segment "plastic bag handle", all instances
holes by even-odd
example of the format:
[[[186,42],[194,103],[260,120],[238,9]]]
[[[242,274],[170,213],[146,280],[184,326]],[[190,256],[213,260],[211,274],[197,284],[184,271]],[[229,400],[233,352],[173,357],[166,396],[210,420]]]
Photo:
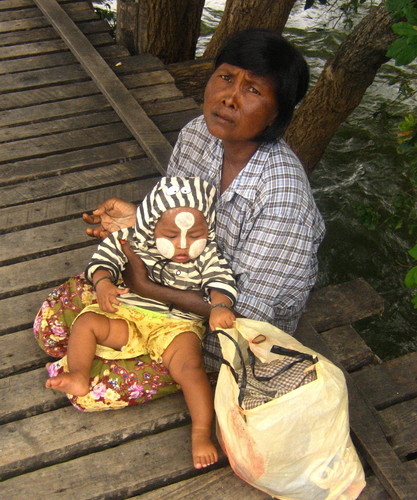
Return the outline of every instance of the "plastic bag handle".
[[[255,371],[256,367],[255,364],[256,358],[252,351],[248,348],[249,363],[251,367],[252,373],[254,378],[260,382],[268,382],[273,378],[280,375],[290,369],[295,365],[306,360],[311,361],[314,365],[319,359],[308,354],[302,353],[277,346],[273,346],[270,351],[276,354],[282,354],[288,357],[293,357],[295,361],[281,368],[270,376],[260,376],[256,375]],[[278,347],[278,349],[274,351],[274,347]],[[276,352],[277,350],[280,351],[282,350],[282,352]]]
[[[277,345],[273,345],[270,350],[271,353],[282,355],[294,358],[294,361],[286,366],[283,367],[276,372],[270,376],[260,376],[256,375],[255,370],[255,357],[252,351],[248,347],[248,352],[249,360],[253,376],[257,380],[261,382],[266,382],[292,368],[296,364],[302,362],[306,360],[311,361],[313,364],[317,363],[318,359],[317,357],[307,353],[304,353]]]
[[[210,334],[214,334],[218,335],[221,334],[227,337],[234,345],[239,356],[241,362],[242,372],[242,380],[239,389],[238,402],[239,406],[243,406],[242,405],[247,384],[247,373],[246,368],[241,350],[238,344],[234,338],[224,331],[219,329],[211,331]],[[229,367],[235,380],[237,385],[239,385],[239,377],[235,370],[232,366],[229,361],[224,358],[213,353],[204,348],[201,350],[207,355],[216,360],[221,362]]]
[[[312,362],[313,364],[317,363],[318,359],[317,357],[307,353],[305,353],[291,349],[276,345],[273,345],[270,350],[271,353],[283,355],[291,357],[302,358],[302,360],[308,360]]]

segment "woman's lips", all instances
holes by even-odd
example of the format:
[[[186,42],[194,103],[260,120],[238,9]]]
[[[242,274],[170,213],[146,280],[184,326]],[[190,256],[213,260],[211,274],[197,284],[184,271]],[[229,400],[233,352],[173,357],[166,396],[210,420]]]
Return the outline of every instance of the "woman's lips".
[[[224,114],[214,112],[213,114],[216,119],[223,123],[233,124],[233,120],[228,116]]]

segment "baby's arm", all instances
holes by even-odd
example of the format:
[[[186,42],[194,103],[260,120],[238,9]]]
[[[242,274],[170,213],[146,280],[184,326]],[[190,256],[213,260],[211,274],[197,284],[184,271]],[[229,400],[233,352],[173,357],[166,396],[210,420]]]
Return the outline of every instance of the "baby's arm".
[[[118,308],[114,307],[121,304],[117,297],[120,295],[130,292],[128,288],[120,288],[112,283],[112,277],[110,273],[102,269],[98,269],[93,275],[92,279],[94,288],[96,292],[98,303],[101,310],[105,312],[116,312]]]
[[[231,328],[236,317],[234,312],[232,309],[232,303],[230,299],[218,290],[210,289],[211,304],[211,308],[209,318],[209,324],[211,331],[219,328]]]

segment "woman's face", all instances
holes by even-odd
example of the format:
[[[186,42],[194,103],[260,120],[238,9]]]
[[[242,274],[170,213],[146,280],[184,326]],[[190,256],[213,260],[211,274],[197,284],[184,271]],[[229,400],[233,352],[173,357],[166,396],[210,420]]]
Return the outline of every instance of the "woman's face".
[[[278,113],[276,97],[272,83],[269,78],[256,75],[247,70],[223,62],[215,71],[207,83],[203,108],[206,123],[211,134],[224,141],[234,141],[243,142],[250,141],[261,134],[275,119]]]

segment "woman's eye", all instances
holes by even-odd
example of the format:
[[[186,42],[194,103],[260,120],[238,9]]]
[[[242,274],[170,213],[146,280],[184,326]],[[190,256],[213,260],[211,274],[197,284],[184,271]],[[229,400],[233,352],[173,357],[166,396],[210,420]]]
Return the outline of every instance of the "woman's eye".
[[[229,82],[231,79],[230,75],[220,75],[220,78],[224,80],[225,81]]]
[[[255,95],[260,95],[260,92],[254,87],[250,87],[249,90],[252,93],[257,94]]]

